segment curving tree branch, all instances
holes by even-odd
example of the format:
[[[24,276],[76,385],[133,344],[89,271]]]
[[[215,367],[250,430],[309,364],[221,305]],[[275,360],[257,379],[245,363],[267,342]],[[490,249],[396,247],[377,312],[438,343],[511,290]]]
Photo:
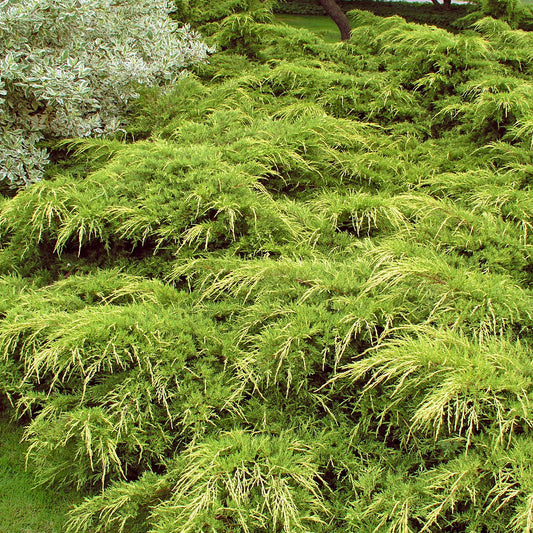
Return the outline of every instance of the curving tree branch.
[[[336,24],[340,31],[342,40],[348,40],[351,35],[351,27],[348,19],[343,11],[340,7],[335,0],[317,0],[320,4]]]

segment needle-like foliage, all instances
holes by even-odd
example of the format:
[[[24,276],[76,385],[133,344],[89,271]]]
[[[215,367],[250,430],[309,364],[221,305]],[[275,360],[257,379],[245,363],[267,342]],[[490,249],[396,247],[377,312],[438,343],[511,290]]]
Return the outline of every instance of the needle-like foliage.
[[[0,202],[0,406],[26,427],[27,463],[39,483],[73,486],[87,491],[86,499],[71,510],[66,528],[70,532],[131,533],[209,532],[228,533],[514,532],[531,530],[533,521],[532,233],[533,229],[531,66],[533,45],[529,34],[487,17],[456,33],[353,10],[353,37],[345,43],[328,43],[307,31],[276,24],[266,3],[253,0],[178,0],[174,17],[199,27],[219,51],[166,91],[144,91],[132,108],[125,139],[67,141],[60,146],[67,158],[51,167],[49,178]]]

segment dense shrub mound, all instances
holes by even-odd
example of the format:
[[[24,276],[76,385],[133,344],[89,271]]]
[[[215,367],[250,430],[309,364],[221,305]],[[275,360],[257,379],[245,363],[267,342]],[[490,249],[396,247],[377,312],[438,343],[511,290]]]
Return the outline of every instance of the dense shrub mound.
[[[72,141],[70,164],[57,167],[54,177],[25,189],[0,205],[0,350],[0,402],[25,424],[29,463],[41,483],[72,485],[90,491],[86,500],[71,511],[68,527],[71,532],[215,532],[529,531],[533,509],[533,414],[531,233],[533,228],[532,36],[487,18],[461,35],[354,10],[352,40],[331,45],[307,32],[269,23],[270,14],[251,2],[233,2],[234,13],[201,21],[220,51],[165,93],[146,92],[136,105],[127,143],[114,140]],[[181,16],[200,17],[183,1]]]

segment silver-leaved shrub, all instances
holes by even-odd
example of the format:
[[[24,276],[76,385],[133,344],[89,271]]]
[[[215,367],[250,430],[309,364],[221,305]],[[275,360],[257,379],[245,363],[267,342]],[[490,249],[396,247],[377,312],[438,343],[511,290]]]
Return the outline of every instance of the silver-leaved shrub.
[[[119,130],[124,121],[124,113],[129,102],[138,96],[139,85],[151,86],[172,83],[190,65],[204,61],[212,51],[201,39],[199,35],[186,26],[181,28],[167,16],[170,10],[168,0],[0,0],[0,183],[18,188],[39,181],[48,160],[46,151],[36,145],[41,140],[109,134]]]

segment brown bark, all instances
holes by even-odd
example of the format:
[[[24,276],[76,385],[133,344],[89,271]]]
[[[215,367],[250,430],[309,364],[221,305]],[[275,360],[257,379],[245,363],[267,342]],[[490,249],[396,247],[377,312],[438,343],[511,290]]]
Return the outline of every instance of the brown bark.
[[[351,27],[347,17],[335,0],[317,0],[320,4],[336,24],[340,31],[342,40],[348,40],[351,35]]]
[[[433,4],[440,9],[443,9],[447,11],[451,9],[451,0],[443,0],[443,2],[441,3],[437,0],[432,0]]]

